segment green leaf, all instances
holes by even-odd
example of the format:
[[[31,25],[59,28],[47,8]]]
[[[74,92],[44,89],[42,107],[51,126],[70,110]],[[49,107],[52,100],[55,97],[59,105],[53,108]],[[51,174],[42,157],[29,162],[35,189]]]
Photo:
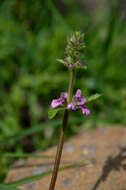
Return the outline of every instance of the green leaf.
[[[97,93],[93,95],[91,95],[91,96],[87,98],[87,102],[93,101],[101,97],[102,95]]]
[[[61,108],[52,108],[50,107],[48,114],[49,119],[50,119],[54,118],[56,114],[60,111],[65,110],[65,107]]]
[[[87,70],[87,66],[85,65],[86,66],[81,66],[80,69],[84,69]]]
[[[57,59],[57,61],[63,64],[65,63],[63,59]]]
[[[77,69],[83,69],[87,70],[87,66],[85,65],[83,66],[76,66]]]
[[[1,184],[0,185],[0,190],[21,190],[19,189],[18,189],[15,187],[9,185]]]

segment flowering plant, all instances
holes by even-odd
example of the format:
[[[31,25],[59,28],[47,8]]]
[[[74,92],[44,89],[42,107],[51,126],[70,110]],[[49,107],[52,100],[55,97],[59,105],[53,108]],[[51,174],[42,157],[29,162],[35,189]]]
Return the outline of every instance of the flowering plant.
[[[77,90],[74,96],[73,93],[73,86],[75,78],[75,73],[77,69],[87,69],[86,65],[83,62],[81,58],[81,54],[82,54],[85,48],[85,45],[83,41],[84,39],[84,34],[83,34],[79,32],[75,32],[70,39],[69,41],[68,39],[68,44],[65,50],[65,55],[66,55],[64,59],[58,59],[57,61],[64,64],[64,66],[68,67],[68,68],[70,72],[70,76],[68,92],[63,92],[61,93],[59,98],[58,99],[54,99],[52,100],[50,109],[48,113],[48,117],[51,119],[60,111],[64,111],[63,126],[62,124],[60,138],[57,150],[54,168],[50,185],[49,190],[54,190],[58,171],[62,152],[64,138],[65,130],[67,126],[69,113],[70,110],[74,110],[81,109],[82,114],[85,114],[86,116],[90,115],[90,110],[86,104],[90,101],[95,100],[101,96],[100,94],[96,94],[91,96],[87,98],[87,97],[82,96],[82,93],[80,89],[77,89]]]

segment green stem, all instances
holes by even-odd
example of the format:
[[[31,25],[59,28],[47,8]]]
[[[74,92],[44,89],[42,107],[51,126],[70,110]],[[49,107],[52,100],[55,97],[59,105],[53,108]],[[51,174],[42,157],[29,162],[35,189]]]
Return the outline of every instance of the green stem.
[[[68,96],[68,100],[67,98],[68,103],[71,101],[73,92],[73,86],[75,75],[75,70],[73,68],[72,71],[70,73],[70,79],[69,83]]]
[[[49,190],[54,190],[55,188],[56,181],[59,168],[61,158],[62,152],[64,141],[65,130],[66,130],[68,122],[68,117],[69,115],[68,110],[65,110],[64,114],[63,123],[61,128],[61,132],[59,142],[57,149],[56,157],[55,160],[54,167],[53,171],[50,185]],[[71,101],[73,92],[73,86],[75,75],[75,71],[73,68],[70,74],[69,88],[68,91],[68,104]]]

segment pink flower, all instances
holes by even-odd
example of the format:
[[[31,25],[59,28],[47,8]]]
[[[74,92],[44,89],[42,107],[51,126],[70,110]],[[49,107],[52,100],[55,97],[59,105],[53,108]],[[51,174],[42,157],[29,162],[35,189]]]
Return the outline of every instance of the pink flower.
[[[69,68],[72,68],[73,66],[73,64],[69,64]]]
[[[78,89],[74,97],[74,101],[75,100],[77,105],[82,105],[86,103],[86,98],[82,96],[81,95],[81,91],[82,90]]]
[[[69,109],[76,110],[75,105],[73,102],[71,102],[67,105],[67,109]]]
[[[60,98],[52,100],[51,105],[52,108],[55,108],[59,106],[64,104],[65,103],[67,99],[67,95],[69,94],[66,93],[61,93]]]
[[[90,111],[88,107],[86,106],[80,105],[82,106],[78,106],[78,108],[80,108],[82,112],[82,114],[86,114],[87,116],[90,115]]]
[[[79,108],[81,109],[82,113],[82,114],[86,114],[88,116],[90,113],[90,111],[87,106],[84,106],[84,105],[86,102],[86,98],[82,96],[81,95],[81,91],[82,90],[78,89],[74,97],[73,96],[73,101],[72,101],[67,105],[67,109],[70,109],[75,110]]]
[[[79,66],[83,66],[83,63],[80,61],[78,61],[77,64]]]

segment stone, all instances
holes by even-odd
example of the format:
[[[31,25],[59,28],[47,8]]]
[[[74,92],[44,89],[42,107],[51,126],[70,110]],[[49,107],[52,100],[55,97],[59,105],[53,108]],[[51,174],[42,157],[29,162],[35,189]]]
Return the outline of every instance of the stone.
[[[67,146],[65,147],[65,151],[68,153],[73,153],[74,151],[74,146],[72,145]]]
[[[70,165],[74,165],[74,167],[69,169],[65,169],[59,172],[56,184],[55,190],[117,190],[126,190],[126,128],[118,126],[114,127],[109,127],[99,128],[92,130],[82,132],[76,135],[66,142],[63,151],[60,167]],[[5,181],[6,183],[21,179],[29,176],[33,176],[43,174],[49,170],[53,168],[54,163],[54,159],[36,158],[29,158],[22,161],[17,161],[10,170],[7,177]],[[42,189],[44,190],[48,190],[51,177],[51,175],[47,175],[39,179],[24,184],[16,186],[22,190],[38,190]],[[48,155],[55,155],[56,151],[56,147],[53,147],[41,153]]]
[[[47,166],[38,166],[32,173],[32,175],[42,174],[43,173],[47,170],[46,167]]]
[[[72,180],[69,178],[65,178],[61,183],[62,186],[66,186],[66,187],[72,184]]]

